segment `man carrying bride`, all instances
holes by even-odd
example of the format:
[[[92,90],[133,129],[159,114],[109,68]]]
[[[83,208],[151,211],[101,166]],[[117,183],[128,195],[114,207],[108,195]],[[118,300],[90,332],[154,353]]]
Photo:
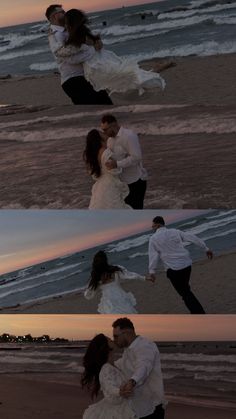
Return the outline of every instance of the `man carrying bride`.
[[[81,382],[83,387],[87,387],[93,396],[97,396],[100,389],[103,391],[104,398],[97,403],[90,405],[83,414],[83,419],[164,419],[166,402],[164,395],[164,390],[160,359],[160,355],[156,344],[145,338],[136,334],[133,323],[127,318],[119,318],[113,324],[113,334],[114,342],[103,334],[97,335],[90,343],[83,360],[84,370]],[[117,348],[124,350],[122,357],[115,361],[114,350]]]
[[[165,87],[165,82],[157,72],[143,70],[133,58],[128,58],[119,57],[111,51],[104,49],[100,40],[100,36],[91,32],[88,19],[83,11],[75,9],[71,9],[65,13],[60,5],[50,5],[46,12],[46,15],[51,24],[49,36],[49,43],[62,75],[62,86],[64,90],[71,98],[74,104],[112,104],[111,99],[106,95],[108,91],[110,95],[114,92],[126,92],[129,90],[138,90],[140,95],[146,90],[158,88],[163,90]],[[74,78],[78,79],[78,85],[76,85]]]

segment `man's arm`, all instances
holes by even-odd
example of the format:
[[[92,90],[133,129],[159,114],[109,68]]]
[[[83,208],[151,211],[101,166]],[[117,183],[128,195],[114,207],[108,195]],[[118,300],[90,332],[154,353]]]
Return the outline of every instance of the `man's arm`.
[[[194,244],[202,248],[206,251],[207,257],[210,259],[212,259],[213,255],[213,253],[206,245],[204,241],[197,236],[191,233],[181,231],[180,234],[182,241],[189,242]]]
[[[149,241],[149,247],[148,251],[149,257],[149,273],[151,274],[155,274],[156,272],[158,262],[159,258],[159,254],[154,242],[154,238],[152,236]]]
[[[133,166],[142,161],[142,154],[138,136],[134,133],[133,133],[131,134],[130,134],[126,141],[126,149],[128,153],[127,157],[121,160],[117,161],[117,167],[122,168],[126,168],[132,166]]]
[[[134,373],[130,379],[131,383],[133,382],[133,385],[138,386],[143,385],[146,380],[150,374],[154,366],[156,359],[156,357],[160,355],[159,354],[155,345],[156,344],[150,343],[152,342],[148,342],[142,347],[138,347],[134,349],[135,363],[135,368]]]

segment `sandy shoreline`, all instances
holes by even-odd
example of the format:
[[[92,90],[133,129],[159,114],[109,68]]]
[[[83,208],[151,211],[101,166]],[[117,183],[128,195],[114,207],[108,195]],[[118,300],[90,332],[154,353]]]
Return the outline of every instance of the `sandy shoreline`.
[[[174,104],[178,103],[185,104],[235,104],[236,89],[235,80],[236,54],[223,54],[225,55],[205,56],[201,57],[197,56],[192,56],[180,58],[170,58],[176,62],[177,66],[165,70],[162,74],[166,81],[167,85],[165,91],[149,92],[140,97],[137,93],[117,94],[112,96],[115,105],[120,104],[138,103],[147,104],[156,103],[165,104],[170,103]],[[0,104],[30,104],[59,105],[70,104],[70,101],[63,92],[60,86],[60,79],[58,74],[50,73],[45,75],[19,76],[13,76],[12,78],[0,79]],[[143,63],[142,64],[145,69],[155,69],[157,64],[163,61],[160,59],[154,59]]]
[[[190,283],[192,289],[208,314],[229,314],[235,312],[235,301],[234,297],[235,291],[236,252],[232,252],[215,257],[212,261],[206,260],[199,261],[193,264],[192,274]],[[158,278],[155,284],[149,282],[137,281],[133,280],[121,285],[126,291],[130,291],[135,295],[138,313],[147,314],[187,314],[188,312],[182,301],[166,277],[165,273],[161,273]],[[12,314],[16,313],[21,314],[96,314],[100,296],[96,296],[93,300],[86,300],[82,293],[77,293],[56,298],[36,304],[23,305],[13,308],[1,309],[1,313]]]
[[[207,106],[149,105],[123,105],[110,109],[124,127],[134,130],[139,136],[143,154],[143,162],[149,174],[147,191],[143,208],[194,208],[198,209],[217,208],[236,208],[236,180],[235,171],[236,149],[236,113],[235,106],[211,105]],[[88,208],[93,182],[87,171],[82,157],[85,144],[85,136],[92,128],[99,127],[101,117],[108,109],[96,107],[83,109],[73,106],[64,107],[9,109],[1,116],[0,129],[1,159],[0,174],[0,208],[59,208]]]
[[[33,374],[27,376],[26,374],[8,375],[1,375],[0,390],[1,397],[0,412],[1,417],[5,419],[82,419],[83,413],[86,408],[91,402],[86,392],[82,391],[76,382],[76,376],[67,384],[47,381],[47,377],[39,378]],[[224,408],[193,406],[175,402],[170,402],[166,412],[166,419],[175,419],[178,417],[185,419],[197,419],[201,418],[208,419],[233,419],[235,416],[235,409],[228,409]],[[79,375],[77,377],[79,382]]]

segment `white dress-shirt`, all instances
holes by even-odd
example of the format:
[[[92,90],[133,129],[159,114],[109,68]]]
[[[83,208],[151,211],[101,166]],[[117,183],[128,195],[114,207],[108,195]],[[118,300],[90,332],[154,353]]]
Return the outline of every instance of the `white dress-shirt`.
[[[122,172],[120,176],[121,180],[127,184],[131,184],[135,182],[140,179],[145,180],[147,179],[147,173],[142,164],[142,153],[140,145],[138,136],[132,131],[126,128],[120,127],[119,131],[116,137],[110,137],[107,142],[107,147],[111,149],[114,154],[117,161],[117,167],[122,169]]]
[[[175,229],[168,229],[165,227],[161,227],[151,236],[149,243],[149,273],[155,273],[157,266],[159,258],[161,259],[163,263],[166,270],[170,268],[174,270],[180,270],[192,265],[192,261],[189,254],[188,250],[184,246],[188,243],[193,243],[201,247],[206,251],[209,250],[204,241],[195,235],[187,232],[183,232],[179,230]]]
[[[130,399],[130,405],[138,417],[144,417],[154,413],[155,407],[161,404],[165,405],[163,380],[162,375],[159,351],[156,344],[141,336],[137,336],[136,338],[129,347],[125,349],[122,357],[115,362],[116,366],[121,369],[127,380],[133,379],[137,382],[134,388],[134,394]]]
[[[57,63],[59,71],[61,75],[61,84],[65,83],[65,82],[71,78],[80,76],[84,76],[83,62],[84,62],[92,57],[94,53],[94,49],[86,45],[82,46],[78,51],[78,54],[67,57],[62,58],[57,56],[57,51],[64,46],[68,38],[68,33],[64,27],[56,25],[50,25],[49,38],[49,45]]]

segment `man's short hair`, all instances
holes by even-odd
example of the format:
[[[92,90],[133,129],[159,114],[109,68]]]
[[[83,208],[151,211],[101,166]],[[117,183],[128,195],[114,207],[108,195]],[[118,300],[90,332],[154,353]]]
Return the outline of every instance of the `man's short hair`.
[[[118,121],[116,119],[112,114],[105,114],[104,116],[103,114],[101,121],[102,123],[106,123],[110,124]]]
[[[53,4],[49,6],[46,11],[45,15],[48,20],[50,19],[50,17],[57,8],[62,8],[62,5],[58,4]]]
[[[113,328],[119,327],[121,329],[129,329],[134,330],[134,326],[130,319],[129,319],[125,317],[126,318],[120,318],[115,321],[112,325]]]
[[[164,226],[165,225],[165,221],[164,221],[163,217],[159,216],[157,216],[153,219],[153,223],[156,224],[160,224]]]

